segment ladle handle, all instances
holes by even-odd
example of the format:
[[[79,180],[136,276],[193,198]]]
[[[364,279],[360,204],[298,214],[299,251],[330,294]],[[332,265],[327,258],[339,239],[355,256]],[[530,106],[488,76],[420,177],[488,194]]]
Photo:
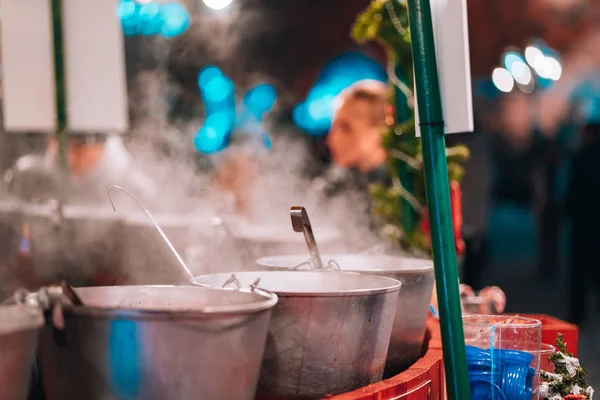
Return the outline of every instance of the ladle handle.
[[[291,206],[290,213],[292,225],[295,232],[302,232],[304,236],[311,258],[316,268],[320,270],[324,269],[320,253],[314,235],[308,214],[305,208],[301,206]]]
[[[123,192],[137,203],[143,210],[159,233],[179,263],[182,269],[188,277],[191,283],[195,282],[194,276],[185,263],[180,255],[166,235],[158,223],[154,218],[148,209],[137,199],[123,188],[119,186],[114,185],[109,188],[108,193],[109,199],[114,210],[116,213],[116,210],[110,193],[112,189],[117,189]]]

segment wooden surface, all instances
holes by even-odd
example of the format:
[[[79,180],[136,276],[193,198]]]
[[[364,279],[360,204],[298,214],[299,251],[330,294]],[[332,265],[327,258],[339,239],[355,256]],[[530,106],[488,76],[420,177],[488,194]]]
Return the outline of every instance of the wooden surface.
[[[406,371],[394,377],[354,391],[335,396],[329,397],[330,400],[445,400],[444,389],[444,377],[442,347],[438,321],[430,317],[427,327],[428,331],[426,339],[427,347],[423,357]],[[522,315],[542,321],[542,343],[555,344],[557,333],[562,333],[567,344],[567,350],[577,356],[578,334],[578,327],[547,315]]]

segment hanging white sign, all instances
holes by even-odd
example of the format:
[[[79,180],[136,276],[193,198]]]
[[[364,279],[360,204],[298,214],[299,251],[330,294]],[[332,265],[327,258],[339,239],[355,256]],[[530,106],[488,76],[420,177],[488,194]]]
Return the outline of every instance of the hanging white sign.
[[[436,52],[438,75],[442,100],[445,133],[455,133],[470,132],[474,131],[471,79],[467,11],[467,0],[430,0]],[[420,136],[419,121],[417,101],[415,101],[416,135]],[[442,121],[426,121],[436,123]]]
[[[49,0],[0,0],[2,19],[0,27],[1,85],[4,130],[10,132],[54,132],[56,128],[56,102],[51,9]]]
[[[116,14],[117,0],[63,0],[63,19],[65,59],[65,72],[68,129],[73,132],[112,132],[121,133],[128,129],[128,112],[124,46],[123,34],[119,19]]]

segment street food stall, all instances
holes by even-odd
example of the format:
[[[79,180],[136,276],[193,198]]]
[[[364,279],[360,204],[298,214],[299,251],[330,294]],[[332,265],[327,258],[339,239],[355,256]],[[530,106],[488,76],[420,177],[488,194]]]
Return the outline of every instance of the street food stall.
[[[505,300],[498,287],[476,295],[458,284],[457,253],[462,253],[459,179],[455,163],[465,155],[459,150],[447,154],[444,134],[473,130],[465,1],[374,0],[358,18],[354,35],[358,41],[381,40],[389,52],[398,126],[388,126],[395,157],[389,164],[393,194],[393,208],[380,207],[380,218],[403,210],[396,222],[405,228],[395,244],[420,247],[421,258],[385,245],[365,251],[345,251],[350,232],[329,223],[330,230],[313,227],[306,208],[298,204],[285,210],[286,218],[276,223],[236,214],[193,210],[152,213],[144,204],[159,204],[161,197],[148,185],[135,186],[147,178],[127,173],[134,159],[121,151],[122,167],[105,160],[109,141],[119,153],[121,142],[112,135],[127,131],[127,104],[122,37],[124,33],[177,35],[189,28],[190,18],[182,4],[122,0],[118,5],[118,20],[112,3],[53,0],[36,9],[28,1],[0,0],[3,14],[2,30],[3,78],[10,82],[4,102],[5,130],[15,132],[34,128],[57,134],[48,154],[6,175],[7,200],[0,203],[0,256],[10,271],[22,268],[25,259],[34,278],[13,288],[0,305],[0,400],[36,399],[32,386],[43,392],[43,399],[201,399],[222,400],[323,399],[555,399],[558,381],[571,383],[558,394],[593,397],[577,360],[577,328],[547,316],[501,315]],[[26,199],[14,190],[33,175],[38,176],[45,196]],[[15,41],[24,24],[31,32],[26,53],[14,55]],[[77,195],[92,195],[92,186],[107,195],[93,204],[76,202]],[[217,138],[216,130],[202,127],[193,141]],[[31,104],[9,89],[15,85],[39,100]],[[212,68],[210,73],[228,90],[230,79]],[[414,76],[414,86],[397,80],[400,73]],[[100,47],[91,60],[85,50],[95,43]],[[113,196],[117,190],[129,196],[129,204]],[[117,168],[96,176],[97,165]],[[40,77],[36,87],[25,79],[33,74]],[[139,24],[130,23],[137,12],[141,17]],[[540,371],[543,360],[555,363]],[[32,66],[32,56],[44,61]],[[81,160],[96,159],[91,167]]]

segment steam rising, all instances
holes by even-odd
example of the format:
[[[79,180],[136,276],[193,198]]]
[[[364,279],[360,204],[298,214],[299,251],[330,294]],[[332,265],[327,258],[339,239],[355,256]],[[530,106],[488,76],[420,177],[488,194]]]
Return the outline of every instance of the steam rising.
[[[254,261],[261,256],[289,253],[308,254],[302,235],[292,232],[289,214],[290,205],[303,205],[309,213],[315,233],[323,252],[358,252],[381,242],[369,228],[364,197],[347,193],[330,200],[302,172],[310,161],[310,154],[303,141],[293,139],[285,127],[271,121],[268,131],[274,143],[271,152],[250,143],[242,146],[252,157],[260,174],[247,182],[249,189],[244,196],[248,204],[246,216],[236,214],[232,193],[218,188],[214,180],[214,169],[204,167],[211,164],[218,170],[231,157],[235,158],[234,149],[227,149],[199,166],[192,146],[192,136],[202,124],[202,108],[193,108],[190,116],[169,121],[168,115],[174,99],[187,99],[196,88],[183,87],[167,73],[167,59],[203,60],[204,64],[224,62],[223,71],[235,70],[236,54],[241,37],[260,33],[259,29],[268,29],[265,13],[242,12],[233,4],[221,15],[195,14],[188,32],[167,45],[163,40],[147,42],[142,50],[154,52],[155,64],[152,68],[141,68],[129,78],[130,110],[133,122],[128,146],[133,156],[126,175],[131,182],[108,182],[106,186],[119,185],[141,200],[159,222],[194,274],[225,272],[256,269]],[[117,212],[113,213],[107,195],[92,203],[79,204],[66,207],[64,221],[58,221],[51,207],[27,208],[19,223],[28,222],[31,226],[33,260],[37,273],[46,279],[66,278],[73,284],[86,284],[86,277],[102,272],[118,275],[124,283],[157,284],[180,283],[185,281],[175,258],[138,206],[124,195],[115,192],[114,200]],[[249,72],[243,79],[252,85],[261,81],[276,82]],[[186,6],[193,14],[196,6],[190,1]],[[279,98],[290,98],[290,93],[279,93]]]

